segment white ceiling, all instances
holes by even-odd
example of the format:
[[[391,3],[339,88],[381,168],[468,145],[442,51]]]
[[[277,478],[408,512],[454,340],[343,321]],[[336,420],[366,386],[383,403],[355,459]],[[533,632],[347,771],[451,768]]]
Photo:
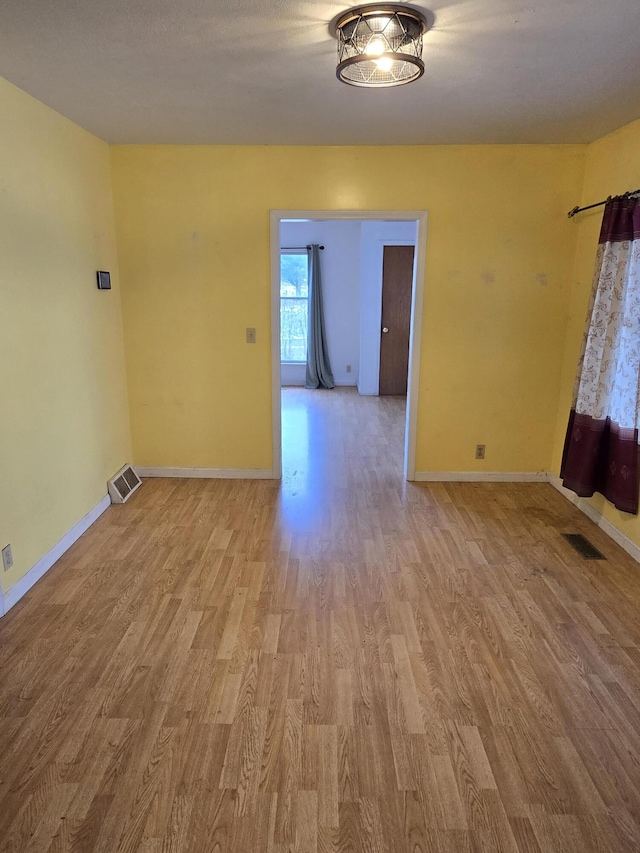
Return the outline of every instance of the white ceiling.
[[[0,75],[111,143],[370,144],[588,142],[640,116],[640,0],[433,0],[427,4],[436,21],[424,40],[425,76],[416,83],[394,89],[374,91],[348,87],[335,79],[336,42],[330,35],[328,23],[351,4],[284,0],[15,0],[2,0],[0,23]]]

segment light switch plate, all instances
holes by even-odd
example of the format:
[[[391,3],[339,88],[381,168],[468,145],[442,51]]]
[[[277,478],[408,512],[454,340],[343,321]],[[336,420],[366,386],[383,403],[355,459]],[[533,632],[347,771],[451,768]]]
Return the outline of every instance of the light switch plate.
[[[246,332],[246,342],[251,344],[256,343],[256,329],[247,327]]]

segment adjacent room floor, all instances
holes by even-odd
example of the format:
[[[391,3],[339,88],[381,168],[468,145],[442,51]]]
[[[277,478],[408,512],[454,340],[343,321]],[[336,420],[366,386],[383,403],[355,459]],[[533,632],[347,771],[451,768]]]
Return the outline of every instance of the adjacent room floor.
[[[489,851],[628,851],[640,849],[640,567],[550,486],[541,484],[406,484],[402,478],[404,400],[361,398],[351,388],[325,392],[283,391],[284,481],[147,480],[126,506],[111,508],[0,623],[0,850],[5,851],[120,851],[212,853],[256,851],[358,851],[394,853]],[[562,532],[582,532],[606,555],[606,561],[583,560],[561,536]]]

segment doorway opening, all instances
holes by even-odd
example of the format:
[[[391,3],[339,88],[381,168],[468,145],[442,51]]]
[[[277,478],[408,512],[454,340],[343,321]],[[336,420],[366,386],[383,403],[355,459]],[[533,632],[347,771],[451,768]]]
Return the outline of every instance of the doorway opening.
[[[271,211],[272,345],[272,395],[273,477],[282,478],[282,418],[281,401],[282,385],[303,385],[305,365],[299,356],[306,344],[302,337],[305,303],[308,292],[296,253],[306,253],[305,240],[282,239],[286,235],[307,233],[303,224],[344,224],[347,229],[362,225],[362,234],[368,234],[370,252],[362,252],[358,298],[359,326],[359,358],[342,351],[336,354],[334,373],[336,385],[357,385],[359,394],[368,396],[406,394],[406,410],[404,432],[403,475],[406,480],[415,480],[415,465],[420,353],[425,266],[427,213],[423,211],[280,211]],[[353,291],[350,287],[351,296],[345,292],[345,303],[336,322],[348,325]],[[387,285],[388,295],[384,297],[384,279],[404,277],[405,285],[398,290],[398,282]],[[401,343],[402,335],[408,335],[408,346]],[[407,268],[411,273],[411,282],[406,286]],[[288,271],[283,285],[283,262]],[[283,355],[291,354],[291,361]]]

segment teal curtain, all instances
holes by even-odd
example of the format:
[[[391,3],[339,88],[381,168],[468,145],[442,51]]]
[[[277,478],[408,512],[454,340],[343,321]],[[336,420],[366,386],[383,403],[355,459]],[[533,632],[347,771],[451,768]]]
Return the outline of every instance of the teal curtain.
[[[305,388],[310,389],[324,388],[330,389],[335,387],[333,376],[330,364],[326,340],[320,267],[320,255],[319,244],[313,244],[307,248],[308,258],[308,279],[310,290],[309,301],[306,377]]]

